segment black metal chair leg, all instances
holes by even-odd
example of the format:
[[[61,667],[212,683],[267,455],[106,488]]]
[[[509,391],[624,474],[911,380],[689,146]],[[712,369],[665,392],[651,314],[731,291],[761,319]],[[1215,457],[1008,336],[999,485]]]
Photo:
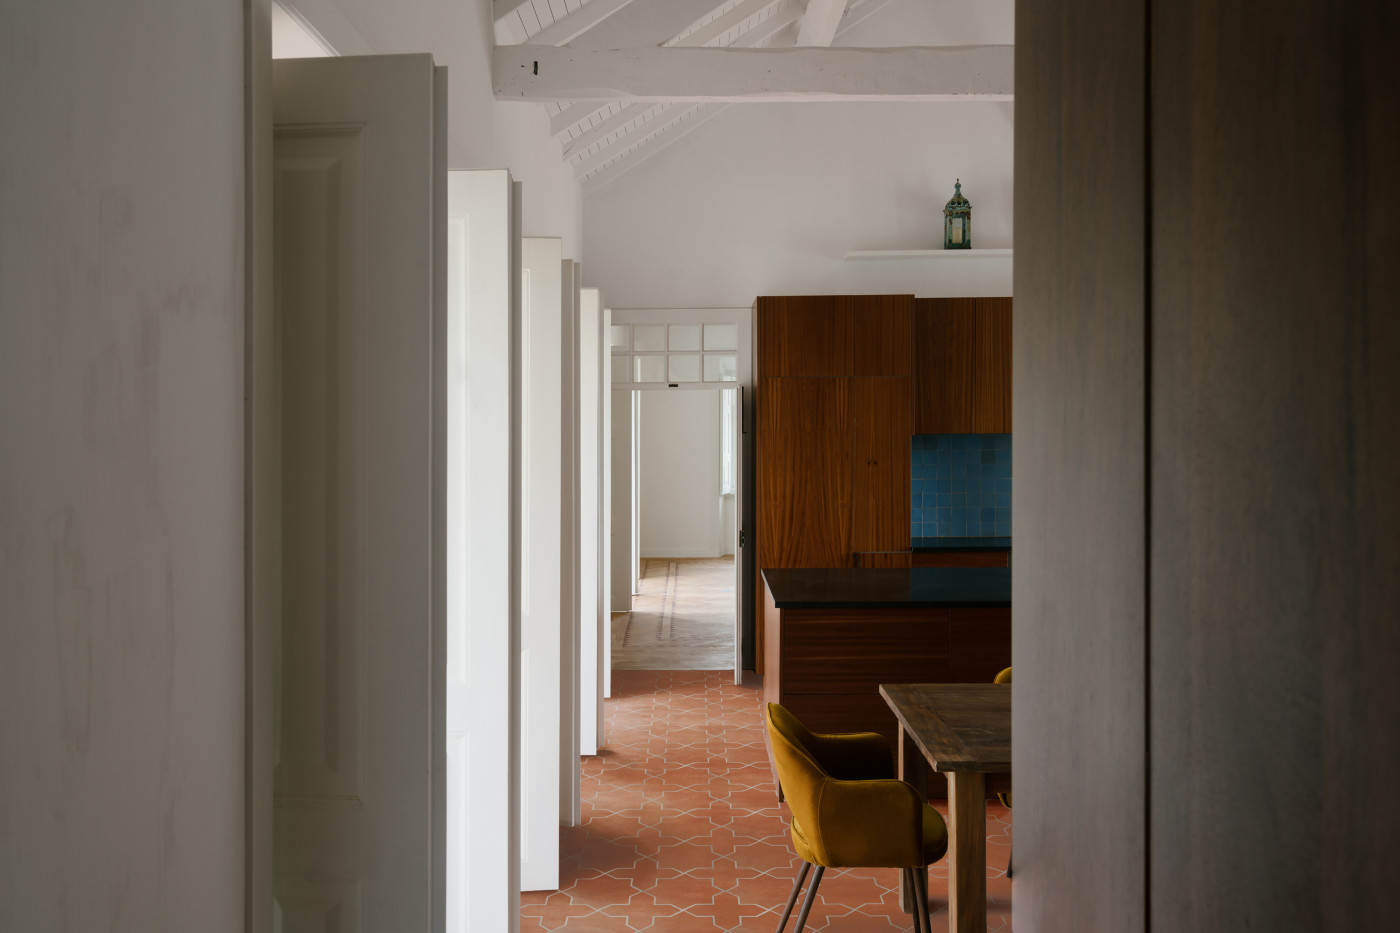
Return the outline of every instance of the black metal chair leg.
[[[911,902],[915,897],[914,879],[910,868],[901,868],[901,889],[909,892]],[[913,933],[924,933],[916,905],[911,912],[914,925]]]
[[[802,886],[811,868],[811,864],[803,861],[798,873],[789,898],[775,933],[783,933],[784,928],[796,904]]]
[[[802,933],[810,911],[813,905],[818,887],[826,867],[818,865],[814,873],[800,912],[795,933]]]
[[[916,915],[919,919],[923,933],[932,933],[927,884],[927,871],[925,867],[913,868],[912,873],[915,882],[914,887],[916,894]]]
[[[1014,854],[1014,852],[1008,854],[1008,863],[1006,871],[1006,875],[1008,879],[1013,876],[1012,865],[1012,857]]]

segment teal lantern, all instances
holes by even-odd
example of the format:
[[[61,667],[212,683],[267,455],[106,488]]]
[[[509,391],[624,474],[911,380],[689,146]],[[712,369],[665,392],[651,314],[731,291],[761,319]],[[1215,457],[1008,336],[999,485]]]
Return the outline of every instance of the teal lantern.
[[[943,211],[945,216],[944,229],[945,234],[944,249],[971,249],[971,203],[961,194],[960,178],[956,183],[954,196],[948,201]]]

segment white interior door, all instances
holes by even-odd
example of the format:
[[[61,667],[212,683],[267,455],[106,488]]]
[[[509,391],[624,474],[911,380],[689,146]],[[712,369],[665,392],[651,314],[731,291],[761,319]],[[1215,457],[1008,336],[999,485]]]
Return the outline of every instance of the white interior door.
[[[521,695],[521,890],[556,890],[559,874],[560,778],[560,711],[561,441],[562,244],[558,238],[529,238],[522,240],[522,283],[520,368],[521,508],[519,525],[521,641],[520,645]]]
[[[601,297],[597,289],[585,288],[580,293],[579,337],[580,467],[580,675],[579,684],[580,754],[596,755],[603,742],[603,642],[604,636],[601,571],[602,567],[601,476],[603,342]]]
[[[519,885],[519,669],[519,618],[511,583],[513,541],[511,503],[514,486],[512,371],[512,322],[518,315],[520,273],[516,231],[517,194],[507,170],[450,171],[448,181],[448,508],[447,757],[447,933],[486,933],[510,930],[518,915]]]
[[[579,730],[579,567],[580,553],[578,496],[579,490],[578,324],[580,279],[579,262],[565,259],[562,264],[561,413],[562,482],[561,487],[561,529],[560,670],[560,820],[562,825],[575,826],[581,822],[581,780]]]
[[[445,343],[434,338],[445,326],[445,73],[426,55],[277,61],[274,66],[275,311],[279,334],[282,620],[276,712],[278,747],[274,775],[274,924],[283,931],[443,930],[445,905],[443,844],[445,637]]]
[[[599,411],[602,421],[599,445],[601,463],[599,482],[601,499],[600,506],[599,561],[599,614],[601,629],[599,640],[602,650],[603,698],[611,698],[612,648],[611,626],[612,534],[612,407],[610,403],[611,359],[608,337],[611,331],[611,309],[603,308],[600,329]]]
[[[734,620],[734,642],[735,652],[734,675],[736,684],[743,684],[743,617],[746,600],[743,577],[745,536],[743,526],[745,494],[743,479],[743,386],[738,386],[724,391],[724,404],[730,406],[730,449],[733,460],[732,467],[734,482],[734,537],[733,541],[735,609]]]

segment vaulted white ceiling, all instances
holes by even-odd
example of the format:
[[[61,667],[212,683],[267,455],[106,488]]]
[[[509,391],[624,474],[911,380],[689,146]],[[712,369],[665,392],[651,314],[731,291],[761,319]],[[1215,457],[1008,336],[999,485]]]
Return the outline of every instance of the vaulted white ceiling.
[[[839,38],[889,6],[894,0],[494,0],[497,50],[492,70],[497,99],[541,101],[550,115],[550,127],[585,191],[595,190],[700,127],[738,101],[833,100],[1009,100],[1012,92],[1011,47],[831,49]]]

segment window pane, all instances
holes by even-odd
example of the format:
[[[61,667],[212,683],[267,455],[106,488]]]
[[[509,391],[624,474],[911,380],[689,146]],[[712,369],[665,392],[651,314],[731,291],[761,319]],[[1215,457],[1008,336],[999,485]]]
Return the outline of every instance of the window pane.
[[[680,382],[700,382],[700,356],[695,354],[685,355],[673,355],[669,356],[669,382],[675,383]]]
[[[639,351],[664,351],[666,347],[666,326],[658,324],[638,324],[633,326],[633,349]]]
[[[718,350],[737,350],[737,324],[704,324],[704,347],[705,351]]]
[[[705,355],[704,360],[704,382],[736,381],[737,375],[736,357],[732,355]]]
[[[611,383],[626,383],[630,381],[631,369],[631,358],[624,354],[618,354],[610,357]]]
[[[634,381],[656,383],[665,382],[665,356],[659,355],[655,356],[634,356]]]
[[[700,351],[701,332],[700,325],[669,325],[669,350],[674,351]]]
[[[616,350],[626,350],[630,348],[630,325],[624,324],[615,324],[611,326],[610,339],[610,347]]]

